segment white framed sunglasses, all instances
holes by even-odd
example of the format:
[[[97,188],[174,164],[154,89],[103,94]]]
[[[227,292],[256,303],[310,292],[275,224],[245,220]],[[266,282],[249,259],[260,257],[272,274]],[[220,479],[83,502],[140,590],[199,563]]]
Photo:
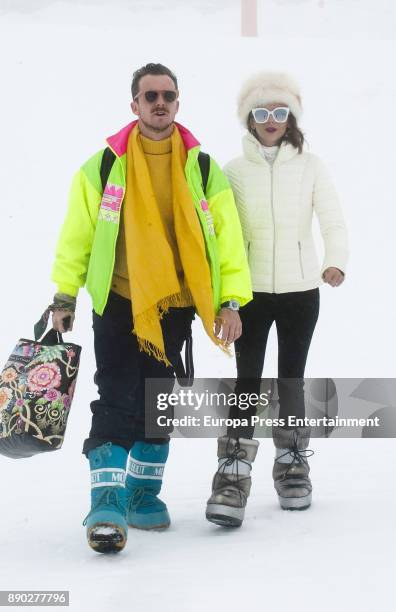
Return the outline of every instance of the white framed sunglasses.
[[[263,107],[251,109],[253,116],[256,123],[266,123],[270,119],[271,115],[276,123],[284,123],[287,121],[290,111],[289,107],[278,107],[272,110]]]

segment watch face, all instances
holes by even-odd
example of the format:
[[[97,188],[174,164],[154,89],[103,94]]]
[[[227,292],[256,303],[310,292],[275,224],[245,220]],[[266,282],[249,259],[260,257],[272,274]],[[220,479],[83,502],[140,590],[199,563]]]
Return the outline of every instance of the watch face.
[[[229,301],[224,303],[222,306],[228,308],[232,310],[239,310],[239,308],[240,306],[238,301],[236,300],[231,300]]]

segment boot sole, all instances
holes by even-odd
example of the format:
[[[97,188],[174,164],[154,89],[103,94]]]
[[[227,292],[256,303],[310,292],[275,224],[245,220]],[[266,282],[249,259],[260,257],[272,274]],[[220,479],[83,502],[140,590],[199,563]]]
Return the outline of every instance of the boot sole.
[[[121,551],[125,546],[127,540],[127,536],[123,529],[112,523],[98,523],[88,529],[87,534],[88,544],[95,552],[102,553],[116,553]],[[104,528],[112,530],[110,533],[99,533]]]
[[[127,518],[127,522],[129,527],[146,531],[162,531],[166,529],[170,526],[171,522],[169,514],[167,510],[159,511],[158,512],[150,513],[145,514],[145,515],[134,512],[128,513]]]
[[[218,504],[208,504],[206,511],[206,519],[210,522],[216,524],[220,526],[229,527],[240,527],[243,521],[245,508],[234,508],[229,506]]]
[[[132,528],[141,530],[146,531],[162,531],[170,527],[170,523],[166,523],[161,525],[145,526],[140,526],[129,523],[128,522],[128,526]]]
[[[279,501],[280,505],[283,510],[305,510],[310,507],[312,500],[312,494],[308,494],[310,495],[299,498],[287,498],[278,496]]]

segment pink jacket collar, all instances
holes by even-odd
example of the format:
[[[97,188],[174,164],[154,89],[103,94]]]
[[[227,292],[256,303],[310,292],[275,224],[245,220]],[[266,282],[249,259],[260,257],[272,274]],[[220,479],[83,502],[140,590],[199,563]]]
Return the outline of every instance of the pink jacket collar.
[[[131,131],[137,124],[139,120],[135,120],[120,130],[120,131],[106,139],[107,142],[113,151],[120,157],[126,153],[128,138]],[[187,152],[192,148],[201,144],[199,142],[189,130],[180,124],[175,122],[175,125],[178,127]]]

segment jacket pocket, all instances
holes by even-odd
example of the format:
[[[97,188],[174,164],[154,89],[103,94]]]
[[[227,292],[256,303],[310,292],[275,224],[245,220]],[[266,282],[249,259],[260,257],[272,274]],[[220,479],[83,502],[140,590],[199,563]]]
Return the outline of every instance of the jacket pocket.
[[[302,257],[302,248],[301,243],[299,240],[298,242],[299,256],[299,260],[300,268],[302,279],[304,279],[304,273]]]

